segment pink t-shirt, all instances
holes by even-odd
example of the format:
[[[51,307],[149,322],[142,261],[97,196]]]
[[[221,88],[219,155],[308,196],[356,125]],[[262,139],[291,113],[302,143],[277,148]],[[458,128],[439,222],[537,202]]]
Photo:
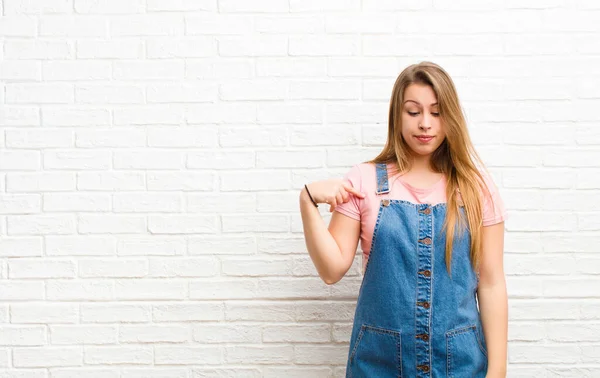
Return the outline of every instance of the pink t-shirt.
[[[446,202],[446,181],[445,177],[429,188],[423,189],[414,187],[404,181],[400,175],[391,176],[392,164],[388,164],[389,194],[377,195],[376,166],[370,163],[362,163],[352,167],[344,178],[350,182],[353,187],[366,195],[363,200],[351,194],[348,202],[337,206],[335,210],[361,222],[360,241],[363,254],[363,269],[365,266],[369,256],[372,239],[381,199],[386,198],[407,201],[420,204],[425,203],[433,205]],[[507,213],[496,186],[491,178],[482,172],[483,177],[488,187],[491,197],[484,198],[483,209],[483,225],[487,226],[502,222],[506,219]]]

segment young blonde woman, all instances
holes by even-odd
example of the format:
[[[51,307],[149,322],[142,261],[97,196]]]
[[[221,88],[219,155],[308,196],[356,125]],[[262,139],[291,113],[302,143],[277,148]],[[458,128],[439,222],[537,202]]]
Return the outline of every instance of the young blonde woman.
[[[332,179],[307,184],[300,194],[300,206],[307,249],[320,276],[328,285],[338,282],[352,265],[359,240],[363,251],[364,275],[358,298],[346,369],[346,377],[505,377],[507,353],[507,296],[503,265],[504,223],[506,213],[497,189],[474,150],[453,81],[440,66],[428,61],[407,67],[397,78],[391,95],[387,141],[383,150],[374,160],[353,166],[344,179]],[[333,213],[329,226],[325,225],[317,209],[319,203],[325,203]]]

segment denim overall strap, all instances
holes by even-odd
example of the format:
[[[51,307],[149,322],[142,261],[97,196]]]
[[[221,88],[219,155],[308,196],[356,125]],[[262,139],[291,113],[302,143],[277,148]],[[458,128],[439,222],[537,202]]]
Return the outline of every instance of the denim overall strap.
[[[376,194],[381,195],[379,194],[384,194],[389,193],[389,187],[387,169],[387,164],[383,163],[376,164],[377,183],[377,187]]]

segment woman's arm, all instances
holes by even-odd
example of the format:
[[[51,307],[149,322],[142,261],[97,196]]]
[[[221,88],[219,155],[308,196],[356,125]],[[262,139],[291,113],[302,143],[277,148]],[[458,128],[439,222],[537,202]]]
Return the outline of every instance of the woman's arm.
[[[478,291],[478,298],[484,334],[488,352],[488,370],[487,377],[506,377],[508,320],[508,305],[506,284],[503,265],[504,235],[504,222],[490,226],[483,227],[483,251],[480,266],[480,279]]]
[[[349,269],[354,259],[360,232],[360,222],[337,212],[333,213],[328,228],[318,210],[313,204],[304,188],[300,194],[300,208],[306,245],[310,256],[322,280],[328,284],[333,284],[339,281]]]

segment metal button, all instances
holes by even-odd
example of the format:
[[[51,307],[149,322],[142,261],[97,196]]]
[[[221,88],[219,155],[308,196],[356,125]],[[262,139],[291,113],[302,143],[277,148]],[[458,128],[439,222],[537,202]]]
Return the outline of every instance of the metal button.
[[[427,237],[425,238],[420,240],[421,243],[428,245],[430,245],[432,242],[431,238]]]
[[[383,206],[387,207],[388,205],[389,207],[390,201],[389,199],[388,199],[383,199],[382,202]]]
[[[430,368],[428,365],[418,365],[417,367],[418,369],[423,371],[424,372],[429,372]]]
[[[417,306],[418,305],[426,309],[429,309],[430,307],[430,306],[429,302],[425,302],[427,301],[423,302],[417,302]]]
[[[423,270],[425,271],[420,271],[419,274],[421,274],[425,276],[426,277],[430,277],[431,275],[431,271],[429,270]]]
[[[422,210],[419,211],[422,213],[428,215],[431,213],[431,209],[432,208],[428,207]]]
[[[415,336],[417,337],[415,338],[421,339],[425,341],[428,341],[429,339],[429,335],[427,334],[420,334]]]

